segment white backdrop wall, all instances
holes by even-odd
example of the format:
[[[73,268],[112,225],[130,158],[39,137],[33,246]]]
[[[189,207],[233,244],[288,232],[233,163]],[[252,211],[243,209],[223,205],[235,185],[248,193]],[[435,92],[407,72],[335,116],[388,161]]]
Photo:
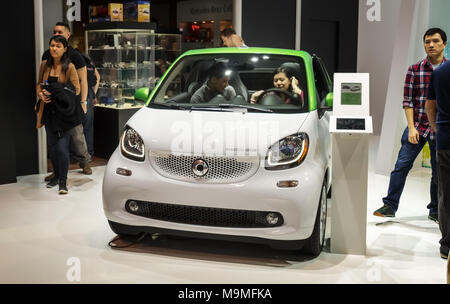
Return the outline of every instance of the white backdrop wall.
[[[446,32],[448,37],[450,34],[450,0],[430,0],[430,14],[429,23],[430,27],[440,27]]]
[[[44,48],[48,50],[48,44],[49,40],[53,33],[54,25],[58,22],[64,21],[63,16],[63,1],[59,0],[43,0],[42,4],[43,10],[43,22]]]
[[[403,94],[403,84],[408,66],[425,57],[422,39],[424,32],[429,26],[430,0],[380,0],[380,21],[368,21],[367,13],[375,1],[360,0],[358,51],[358,72],[367,72],[371,74],[371,113],[374,123],[374,135],[379,137],[379,143],[375,170],[377,174],[389,175],[395,163],[400,145],[400,137],[407,124],[402,106]],[[415,166],[420,166],[420,158],[418,158]]]

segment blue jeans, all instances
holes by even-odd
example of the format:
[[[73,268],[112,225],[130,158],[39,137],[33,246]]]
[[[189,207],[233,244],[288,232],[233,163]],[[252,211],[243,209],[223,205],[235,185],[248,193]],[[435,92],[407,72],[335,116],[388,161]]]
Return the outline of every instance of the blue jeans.
[[[71,136],[69,132],[64,132],[59,134],[46,125],[45,125],[49,150],[50,157],[52,164],[55,176],[59,181],[59,183],[66,183],[69,165],[69,148]]]
[[[94,151],[94,107],[93,103],[95,96],[95,94],[92,88],[88,88],[87,105],[87,111],[86,115],[85,120],[83,123],[83,128],[87,146],[88,152],[92,158]]]
[[[430,193],[431,201],[427,207],[430,213],[438,213],[438,199],[437,194],[438,192],[436,166],[436,147],[435,140],[431,140],[427,138],[420,137],[418,144],[411,144],[408,140],[409,130],[407,126],[401,138],[401,149],[400,149],[395,167],[390,176],[390,181],[387,196],[383,198],[383,202],[391,207],[394,211],[398,211],[399,202],[405,183],[407,176],[413,165],[416,158],[426,143],[428,141],[430,149],[431,155],[432,176],[430,184]]]
[[[440,243],[440,252],[448,255],[450,247],[450,150],[437,150],[437,167],[438,179],[439,191],[438,195],[439,199],[439,225],[442,236]]]

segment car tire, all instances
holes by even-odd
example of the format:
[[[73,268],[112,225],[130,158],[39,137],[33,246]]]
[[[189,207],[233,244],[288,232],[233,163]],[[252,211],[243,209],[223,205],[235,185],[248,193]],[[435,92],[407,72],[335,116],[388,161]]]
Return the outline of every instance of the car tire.
[[[315,257],[319,255],[323,248],[325,240],[326,223],[327,213],[327,183],[325,178],[323,184],[321,188],[321,192],[319,201],[318,206],[314,228],[312,234],[309,239],[307,239],[302,251],[307,254],[311,255]]]

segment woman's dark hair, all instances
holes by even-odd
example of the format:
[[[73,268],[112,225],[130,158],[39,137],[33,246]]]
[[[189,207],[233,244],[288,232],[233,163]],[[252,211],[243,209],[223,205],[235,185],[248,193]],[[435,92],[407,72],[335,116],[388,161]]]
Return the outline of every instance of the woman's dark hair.
[[[423,40],[424,41],[427,36],[431,36],[437,34],[439,34],[440,35],[442,39],[444,44],[447,42],[447,36],[445,32],[442,29],[438,28],[429,28],[424,35]]]
[[[295,76],[293,71],[290,69],[286,67],[279,67],[273,71],[273,77],[275,77],[275,75],[280,73],[284,73],[289,80],[290,81],[293,76]],[[290,83],[289,87],[289,91],[292,91],[292,86]]]
[[[67,51],[63,54],[63,55],[60,62],[62,66],[62,71],[64,74],[67,70],[68,66],[70,62],[69,57]],[[68,43],[64,36],[58,35],[54,36],[52,36],[49,41],[49,45],[50,45],[52,41],[58,42],[64,44],[62,45],[66,48],[68,47]],[[53,65],[53,57],[50,55],[46,63],[46,66],[51,68]]]

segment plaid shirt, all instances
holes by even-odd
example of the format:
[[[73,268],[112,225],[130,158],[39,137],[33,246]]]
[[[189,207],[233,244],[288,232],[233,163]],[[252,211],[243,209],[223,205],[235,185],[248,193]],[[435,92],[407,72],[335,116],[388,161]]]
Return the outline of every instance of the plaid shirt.
[[[404,95],[403,108],[414,108],[414,124],[421,137],[427,138],[429,134],[432,140],[435,135],[429,123],[427,115],[425,111],[425,106],[428,86],[434,69],[427,58],[409,67],[406,77],[404,87]],[[448,61],[445,57],[443,61],[444,62]]]

